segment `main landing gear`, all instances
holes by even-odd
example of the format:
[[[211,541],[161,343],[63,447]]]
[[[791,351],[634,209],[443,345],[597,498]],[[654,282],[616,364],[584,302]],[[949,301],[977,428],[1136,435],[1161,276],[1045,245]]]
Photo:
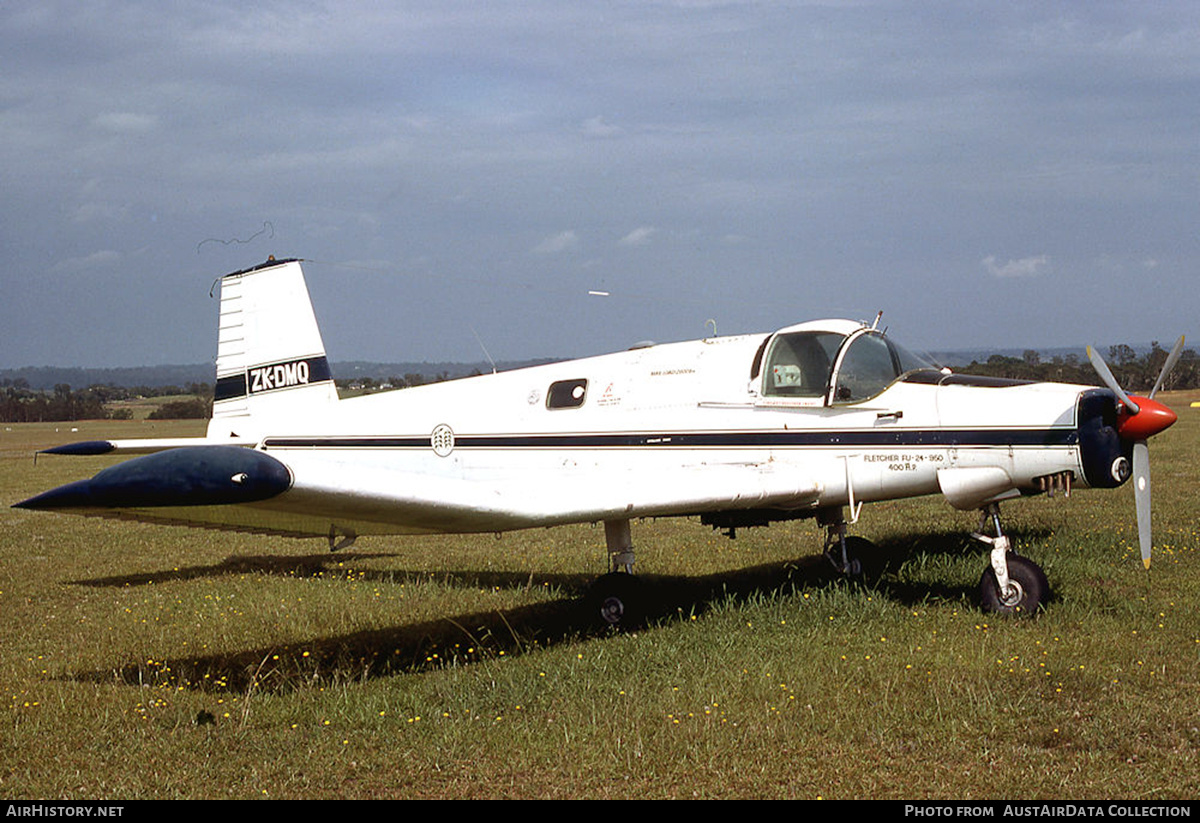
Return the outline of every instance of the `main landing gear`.
[[[876,582],[886,570],[888,559],[886,553],[878,546],[865,538],[854,536],[847,536],[845,518],[840,508],[818,516],[818,522],[826,527],[824,555],[837,571],[868,584]]]
[[[971,536],[991,547],[990,563],[980,579],[980,598],[982,609],[990,613],[1031,616],[1037,613],[1050,598],[1050,588],[1045,574],[1036,563],[1015,553],[1007,536],[1002,533],[998,503],[993,503],[983,508],[979,530]],[[846,535],[846,524],[841,509],[835,509],[820,515],[819,522],[826,527],[824,555],[838,571],[868,583],[876,582],[886,570],[887,556],[878,546],[863,538]],[[995,536],[983,534],[990,521]]]
[[[633,573],[634,556],[629,519],[605,521],[605,533],[611,571],[597,579],[589,588],[585,598],[585,606],[590,619],[598,620],[599,625],[617,628],[635,628],[645,619],[645,600],[641,582]]]
[[[999,516],[999,504],[991,503],[982,510],[979,531],[972,534],[975,539],[991,546],[991,563],[983,573],[980,582],[980,597],[983,610],[991,613],[1032,616],[1049,600],[1050,590],[1046,576],[1038,565],[1012,551],[1009,539],[1002,533]],[[991,537],[982,534],[990,518],[996,535]]]
[[[990,562],[979,582],[982,610],[990,613],[1033,616],[1049,601],[1050,588],[1044,573],[1036,563],[1015,553],[1008,537],[1002,532],[998,503],[983,507],[979,529],[971,537],[990,546]],[[602,626],[624,629],[639,627],[648,614],[644,585],[633,572],[634,554],[629,519],[604,521],[610,571],[591,584],[584,599],[588,618]],[[846,535],[847,525],[841,509],[829,509],[818,514],[818,522],[826,528],[824,555],[837,571],[869,584],[876,582],[887,571],[887,553],[868,539]],[[993,535],[983,534],[990,524]]]

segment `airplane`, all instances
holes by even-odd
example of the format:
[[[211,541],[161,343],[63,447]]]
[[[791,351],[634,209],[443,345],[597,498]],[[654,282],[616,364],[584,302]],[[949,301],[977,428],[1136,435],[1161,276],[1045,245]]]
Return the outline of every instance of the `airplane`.
[[[864,503],[939,494],[955,509],[980,511],[979,539],[991,552],[979,586],[985,612],[1033,615],[1046,604],[1051,590],[1040,566],[1015,552],[999,518],[1001,501],[1081,487],[1117,488],[1133,477],[1142,558],[1148,569],[1151,549],[1148,439],[1173,424],[1177,415],[1154,398],[1183,348],[1181,336],[1148,397],[1129,397],[1094,350],[1088,355],[1107,388],[954,374],[906,350],[873,324],[844,320],[808,321],[769,333],[716,336],[690,342],[639,345],[627,351],[339,400],[299,259],[274,260],[221,277],[215,392],[211,418],[204,437],[89,441],[44,449],[45,454],[138,456],[16,504],[20,508],[300,537],[324,537],[335,552],[365,535],[484,533],[602,521],[610,571],[593,583],[585,600],[598,625],[635,626],[647,609],[634,567],[633,521],[643,518],[686,516],[728,531],[809,517],[824,527],[824,554],[838,571],[860,577],[877,572],[884,558],[870,541],[848,534]]]

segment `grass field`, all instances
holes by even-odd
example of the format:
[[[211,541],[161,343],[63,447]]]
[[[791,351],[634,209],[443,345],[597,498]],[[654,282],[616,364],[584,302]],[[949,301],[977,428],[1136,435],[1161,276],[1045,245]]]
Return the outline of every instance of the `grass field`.
[[[112,459],[33,456],[35,449],[82,439],[199,434],[203,424],[136,421],[0,426],[0,688],[8,706],[0,741],[0,796],[7,798],[621,798],[1190,799],[1200,794],[1200,564],[1195,507],[1200,411],[1187,408],[1200,394],[1167,396],[1181,420],[1153,441],[1156,555],[1149,576],[1139,561],[1131,488],[1006,503],[1005,524],[1020,551],[1042,564],[1056,593],[1046,612],[1027,621],[984,617],[974,605],[986,554],[967,537],[977,519],[934,499],[868,506],[855,531],[892,549],[894,568],[875,588],[860,588],[829,573],[817,557],[821,536],[810,522],[741,531],[734,542],[689,520],[635,523],[639,568],[663,606],[648,628],[625,636],[590,631],[573,600],[605,565],[603,528],[585,526],[484,537],[364,539],[351,551],[330,555],[325,544],[25,512],[7,505],[55,485],[89,476]]]
[[[198,399],[203,400],[196,395],[188,394],[178,395],[158,395],[110,402],[105,408],[110,412],[128,412],[132,421],[146,421],[150,414],[161,409],[166,403],[194,401]],[[97,425],[102,421],[92,421],[91,426]],[[65,425],[59,422],[58,427]],[[69,426],[76,424],[65,424]]]

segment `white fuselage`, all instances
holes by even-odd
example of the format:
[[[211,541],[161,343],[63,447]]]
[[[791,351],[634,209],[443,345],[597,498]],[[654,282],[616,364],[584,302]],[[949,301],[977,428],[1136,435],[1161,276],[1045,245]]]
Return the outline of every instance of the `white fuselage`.
[[[1036,384],[997,387],[896,381],[878,395],[860,403],[828,404],[826,398],[764,397],[750,371],[765,335],[748,335],[666,345],[343,400],[305,418],[279,417],[257,431],[262,450],[286,464],[296,477],[296,490],[259,506],[302,513],[329,506],[303,490],[310,485],[324,498],[341,487],[350,510],[323,512],[325,520],[355,521],[358,532],[490,531],[574,521],[745,508],[814,509],[940,492],[939,471],[985,467],[1003,471],[1006,489],[1033,490],[1035,478],[1067,471],[1083,477],[1074,434],[1080,385]],[[363,490],[390,483],[402,502],[390,504],[386,492],[362,504]],[[437,507],[418,489],[399,489],[411,483],[435,488],[447,504]],[[683,490],[691,483],[715,488],[712,495]],[[555,392],[576,387],[583,393],[547,400]]]

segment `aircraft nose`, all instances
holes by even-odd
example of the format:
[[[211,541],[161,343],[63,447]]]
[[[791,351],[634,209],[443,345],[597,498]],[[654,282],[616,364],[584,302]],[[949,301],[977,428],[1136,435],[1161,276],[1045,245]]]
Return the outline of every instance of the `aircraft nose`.
[[[1124,440],[1143,441],[1165,430],[1175,423],[1177,419],[1176,413],[1166,406],[1152,399],[1139,396],[1131,396],[1138,408],[1138,412],[1130,414],[1126,411],[1122,412],[1118,422],[1118,431]]]

